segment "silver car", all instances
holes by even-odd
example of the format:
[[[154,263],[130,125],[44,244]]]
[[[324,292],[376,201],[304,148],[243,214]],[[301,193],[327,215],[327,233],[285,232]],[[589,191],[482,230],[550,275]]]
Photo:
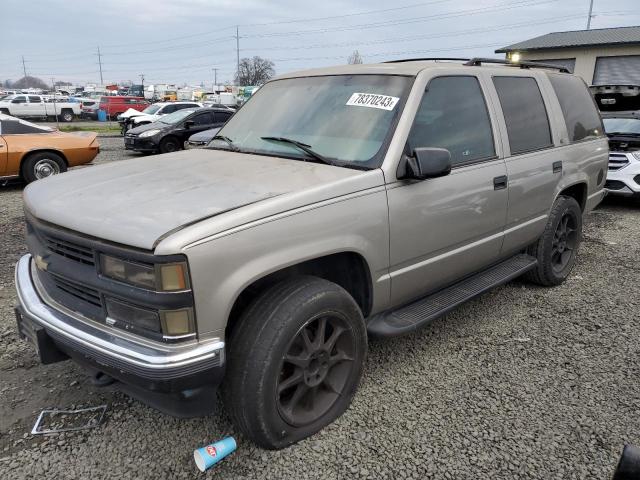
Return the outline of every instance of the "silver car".
[[[356,392],[366,357],[368,336],[394,337],[415,331],[469,299],[522,274],[539,285],[560,285],[572,271],[580,242],[583,216],[602,200],[609,152],[601,120],[585,84],[578,77],[538,64],[495,64],[477,58],[467,62],[404,61],[380,64],[339,66],[283,75],[265,84],[221,129],[208,147],[69,172],[28,185],[24,195],[30,252],[17,263],[18,323],[21,334],[36,345],[43,364],[71,357],[102,381],[118,380],[123,389],[164,411],[181,415],[202,415],[212,410],[214,392],[221,384],[225,407],[243,434],[264,448],[282,448],[315,433],[345,412]]]

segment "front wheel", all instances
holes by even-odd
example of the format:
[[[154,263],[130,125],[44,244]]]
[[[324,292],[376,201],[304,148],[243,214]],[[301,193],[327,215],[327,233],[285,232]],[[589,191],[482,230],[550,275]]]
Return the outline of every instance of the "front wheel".
[[[24,180],[28,183],[60,173],[65,172],[67,169],[66,164],[63,158],[56,154],[51,152],[41,152],[32,154],[23,161],[22,168],[22,173]]]
[[[537,266],[527,274],[527,278],[534,283],[544,286],[551,286],[558,285],[564,282],[574,267],[582,233],[582,210],[574,198],[560,195],[556,200],[551,210],[546,227],[542,235],[535,244],[530,247],[528,252],[538,260]]]
[[[182,148],[178,139],[172,136],[168,136],[161,140],[159,147],[161,153],[168,153],[178,151]]]
[[[272,449],[282,448],[310,436],[335,420],[348,408],[357,389],[362,374],[367,351],[366,327],[359,307],[350,295],[338,285],[320,278],[304,276],[293,278],[277,284],[260,295],[240,318],[238,328],[231,334],[223,394],[226,409],[244,435],[261,447]]]

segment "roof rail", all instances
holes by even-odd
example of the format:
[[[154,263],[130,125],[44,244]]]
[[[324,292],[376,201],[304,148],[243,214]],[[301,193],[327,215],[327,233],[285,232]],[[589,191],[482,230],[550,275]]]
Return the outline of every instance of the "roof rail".
[[[513,62],[505,59],[483,58],[472,58],[465,63],[466,66],[480,66],[484,63],[500,64],[509,66],[518,67],[523,69],[536,68],[544,68],[557,70],[563,73],[571,73],[566,67],[538,62],[524,61]]]
[[[470,61],[470,58],[462,58],[440,57],[427,57],[425,58],[415,58],[403,59],[393,60],[382,62],[385,63],[400,63],[418,61],[436,61],[440,60],[449,61]]]

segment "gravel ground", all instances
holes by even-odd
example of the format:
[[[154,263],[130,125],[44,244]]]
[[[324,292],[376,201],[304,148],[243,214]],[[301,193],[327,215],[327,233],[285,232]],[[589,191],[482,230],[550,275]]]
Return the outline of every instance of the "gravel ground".
[[[238,435],[224,413],[200,419],[180,420],[165,416],[116,391],[92,387],[79,368],[69,361],[43,367],[37,363],[33,349],[15,334],[13,264],[23,252],[21,185],[0,188],[0,240],[4,254],[0,259],[0,478],[98,479],[103,478],[380,478],[609,479],[624,443],[640,444],[640,362],[636,319],[640,301],[640,269],[633,260],[640,256],[640,207],[635,203],[609,200],[585,219],[585,236],[575,271],[562,288],[543,289],[516,280],[483,296],[413,335],[396,340],[371,342],[368,362],[361,388],[347,414],[315,436],[280,452],[259,450],[240,437],[238,451],[205,474],[198,473],[192,459],[192,450],[229,434]],[[28,434],[39,411],[47,407],[69,408],[105,404],[109,405],[106,421],[96,429],[43,437]],[[120,139],[103,139],[98,163],[136,156],[123,151]]]

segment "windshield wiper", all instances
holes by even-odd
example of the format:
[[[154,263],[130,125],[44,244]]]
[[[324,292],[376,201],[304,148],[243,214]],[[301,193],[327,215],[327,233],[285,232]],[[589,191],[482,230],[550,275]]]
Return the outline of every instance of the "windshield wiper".
[[[215,135],[211,140],[211,141],[218,140],[222,140],[228,144],[231,150],[235,152],[239,152],[240,148],[234,144],[234,142],[228,137],[224,135]]]
[[[262,136],[261,139],[267,141],[274,141],[291,144],[295,146],[315,159],[325,164],[335,166],[336,164],[320,154],[314,151],[310,145],[300,142],[296,140],[284,137],[272,136]]]

